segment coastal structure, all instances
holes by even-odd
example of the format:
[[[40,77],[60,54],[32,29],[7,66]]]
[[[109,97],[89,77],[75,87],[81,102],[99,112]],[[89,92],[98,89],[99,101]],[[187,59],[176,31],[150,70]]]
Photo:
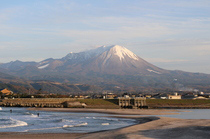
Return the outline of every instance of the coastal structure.
[[[76,107],[78,103],[73,103],[74,102],[77,102],[77,99],[69,98],[17,98],[15,99],[5,99],[1,101],[3,102],[0,102],[0,106],[15,107],[50,107],[59,108],[68,107],[66,106],[71,107],[71,106],[70,104],[74,104],[75,105],[72,105],[74,107]],[[72,102],[72,103],[69,103],[71,102]],[[70,105],[67,105],[68,104]]]
[[[146,98],[140,97],[136,97],[134,100],[134,106],[138,108],[142,108],[142,107],[146,106]]]
[[[106,93],[103,97],[103,99],[113,99],[117,97],[117,95],[113,93]]]
[[[142,97],[136,97],[132,99],[129,97],[120,97],[119,100],[119,106],[123,108],[142,108],[147,107],[146,104],[146,98]]]
[[[119,106],[122,107],[131,107],[132,106],[130,102],[131,99],[129,98],[122,97],[120,98],[119,99]]]

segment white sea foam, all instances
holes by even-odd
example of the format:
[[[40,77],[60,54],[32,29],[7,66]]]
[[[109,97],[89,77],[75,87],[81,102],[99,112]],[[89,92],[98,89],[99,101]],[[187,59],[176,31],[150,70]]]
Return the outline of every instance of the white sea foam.
[[[38,115],[31,114],[31,117],[38,117]]]
[[[74,127],[74,125],[63,125],[63,128]]]
[[[23,126],[27,126],[28,124],[27,123],[23,121],[17,120],[10,118],[10,124],[6,125],[1,125],[0,128],[9,128]]]
[[[1,110],[2,110],[1,106],[0,109]]]
[[[71,123],[75,121],[72,120],[62,119],[61,122],[71,122]]]
[[[32,114],[28,112],[24,112],[26,113],[25,114],[30,115]]]
[[[109,125],[109,123],[103,123],[100,125]]]
[[[86,122],[84,123],[83,123],[75,125],[63,125],[63,128],[74,127],[76,127],[88,125],[88,123]]]
[[[25,130],[22,132],[34,131],[43,130],[56,129],[63,128],[61,127],[52,127],[48,128],[44,128],[34,129]]]
[[[30,115],[30,117],[38,117],[38,116],[33,114],[29,112],[25,112],[26,115]]]
[[[91,119],[95,117],[93,117],[84,117],[87,119]]]

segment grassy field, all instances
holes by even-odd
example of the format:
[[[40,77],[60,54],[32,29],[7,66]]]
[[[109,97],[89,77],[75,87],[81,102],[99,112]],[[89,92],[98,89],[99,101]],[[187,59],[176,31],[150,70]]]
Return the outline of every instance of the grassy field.
[[[210,100],[199,100],[185,99],[177,100],[161,99],[147,99],[146,101],[148,106],[151,108],[162,107],[181,107],[179,108],[186,107],[196,107],[200,108],[198,107],[202,108],[209,107],[210,109]]]

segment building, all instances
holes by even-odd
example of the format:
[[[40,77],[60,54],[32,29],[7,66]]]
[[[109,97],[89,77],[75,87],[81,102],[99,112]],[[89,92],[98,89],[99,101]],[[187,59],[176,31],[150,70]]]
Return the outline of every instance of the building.
[[[14,93],[12,91],[6,88],[0,91],[2,95],[3,96],[12,95]]]
[[[173,94],[175,95],[168,95],[168,99],[181,99],[181,95],[178,95],[178,93]]]
[[[112,93],[108,93],[104,95],[103,98],[104,99],[113,99],[117,97],[117,95]]]

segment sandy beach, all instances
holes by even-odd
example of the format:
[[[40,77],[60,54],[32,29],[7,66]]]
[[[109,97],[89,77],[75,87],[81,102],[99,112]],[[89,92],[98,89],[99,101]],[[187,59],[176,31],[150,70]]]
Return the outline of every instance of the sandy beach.
[[[23,133],[0,133],[0,139],[24,139],[28,138],[33,139],[39,138],[37,139],[58,139],[56,138],[63,139],[77,139],[75,138],[82,139],[93,139],[91,138],[99,139],[103,139],[107,138],[112,139],[140,139],[138,138],[145,139],[160,139],[164,138],[171,139],[208,139],[210,136],[210,120],[206,120],[198,119],[199,120],[191,119],[179,119],[173,118],[159,117],[151,116],[153,115],[176,114],[180,111],[172,110],[145,110],[123,109],[66,109],[53,109],[47,108],[42,109],[38,108],[34,108],[30,110],[62,111],[71,112],[95,112],[104,113],[119,114],[123,116],[118,116],[116,117],[129,118],[136,119],[138,124],[127,127],[113,130],[90,133],[79,134],[75,133],[63,134],[53,134]],[[151,115],[146,117],[140,115]],[[135,115],[137,116],[129,116],[129,114]]]

